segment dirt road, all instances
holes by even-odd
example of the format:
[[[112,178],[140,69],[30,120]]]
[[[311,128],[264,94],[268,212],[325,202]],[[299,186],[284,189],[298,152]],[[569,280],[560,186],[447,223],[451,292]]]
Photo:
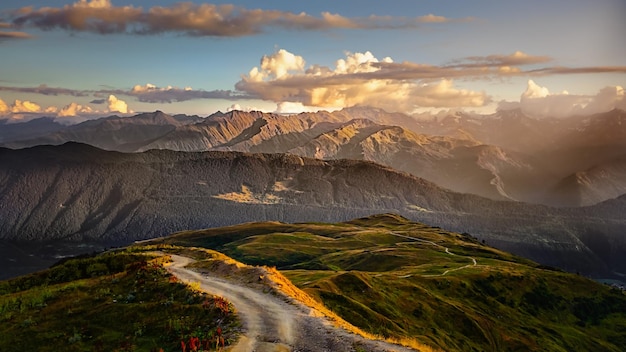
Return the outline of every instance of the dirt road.
[[[173,262],[168,268],[172,274],[184,282],[199,282],[201,290],[211,294],[222,296],[233,304],[242,321],[244,329],[244,334],[232,348],[232,352],[307,351],[396,351],[401,352],[413,350],[404,347],[367,339],[331,325],[329,321],[305,305],[291,302],[277,295],[266,293],[256,285],[248,285],[238,281],[215,276],[210,273],[199,273],[184,267],[194,260],[183,256],[171,255]]]

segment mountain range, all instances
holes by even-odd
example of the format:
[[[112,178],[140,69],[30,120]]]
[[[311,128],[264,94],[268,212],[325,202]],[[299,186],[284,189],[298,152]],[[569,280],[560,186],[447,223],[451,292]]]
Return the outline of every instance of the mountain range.
[[[508,201],[496,201],[478,196],[453,192],[410,174],[368,161],[348,160],[320,160],[288,154],[245,153],[228,151],[188,152],[153,150],[137,153],[106,151],[88,145],[71,142],[58,146],[40,146],[15,150],[0,148],[0,234],[3,241],[23,249],[47,241],[73,241],[80,244],[97,243],[106,246],[126,244],[132,241],[161,236],[177,231],[267,220],[291,222],[314,221],[342,221],[383,211],[398,213],[409,218],[460,232],[470,233],[492,245],[552,266],[597,277],[617,277],[626,270],[626,245],[624,241],[626,196],[587,207],[559,208]]]
[[[59,145],[69,141],[85,143],[107,150],[126,152],[140,152],[153,149],[165,149],[177,151],[234,151],[258,153],[286,153],[325,160],[346,159],[373,161],[414,175],[456,192],[469,193],[496,200],[508,200],[562,207],[588,206],[626,194],[626,113],[620,109],[590,116],[577,116],[559,119],[539,119],[530,117],[518,110],[500,111],[492,115],[484,116],[461,113],[450,113],[439,116],[417,117],[365,107],[354,107],[332,112],[322,111],[289,115],[238,111],[218,112],[206,117],[166,114],[160,111],[132,116],[113,116],[64,127],[51,119],[43,118],[19,124],[3,124],[0,130],[0,145],[9,148],[21,148],[45,144]]]

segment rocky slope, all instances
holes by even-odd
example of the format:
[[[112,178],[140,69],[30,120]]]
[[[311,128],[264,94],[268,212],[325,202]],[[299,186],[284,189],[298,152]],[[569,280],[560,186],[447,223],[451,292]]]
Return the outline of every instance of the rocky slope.
[[[489,243],[546,264],[594,275],[611,275],[612,271],[626,272],[626,243],[622,240],[626,222],[623,217],[626,201],[624,197],[592,207],[561,209],[510,202],[496,202],[485,198],[448,191],[422,179],[371,162],[342,160],[319,160],[281,154],[250,154],[231,152],[211,152],[195,153],[158,150],[129,154],[103,151],[87,145],[69,143],[61,146],[43,146],[18,150],[0,149],[0,238],[5,240],[38,241],[51,240],[96,241],[113,244],[161,236],[175,231],[265,220],[294,222],[305,221],[338,221],[385,211],[392,211],[426,223],[477,235]]]
[[[88,122],[45,136],[29,140],[8,142],[4,145],[14,148],[44,144],[58,144],[68,141],[87,143],[103,149],[130,152],[138,152],[153,149],[166,149],[180,151],[197,151],[220,150],[249,152],[286,153],[323,159],[351,159],[375,161],[421,177],[458,192],[471,193],[495,199],[518,199],[536,186],[535,178],[528,178],[534,171],[526,157],[519,153],[509,153],[497,147],[482,146],[478,141],[467,139],[424,135],[389,123],[401,123],[406,125],[411,118],[401,114],[388,114],[383,111],[355,108],[332,113],[322,112],[293,115],[283,115],[235,111],[224,114],[219,112],[200,120],[169,116],[161,112],[138,115],[134,117],[112,117]],[[523,173],[526,177],[503,177]]]
[[[581,116],[564,119],[534,119],[517,110],[501,111],[488,117],[458,113],[421,119],[371,108],[355,107],[329,113],[323,111],[290,115],[234,111],[226,113],[217,112],[205,118],[180,115],[172,116],[159,112],[143,114],[132,117],[109,117],[64,128],[44,125],[44,121],[23,124],[23,131],[13,125],[0,136],[4,146],[15,148],[46,144],[61,144],[67,141],[87,143],[104,149],[128,152],[138,152],[154,149],[166,149],[180,151],[203,151],[216,150],[273,153],[288,153],[323,159],[339,159],[344,158],[374,161],[415,175],[457,192],[475,194],[498,200],[513,200],[557,206],[581,206],[590,205],[623,194],[626,182],[619,171],[605,173],[605,177],[585,176],[585,184],[578,182],[579,176],[600,168],[609,170],[620,169],[619,160],[626,156],[626,114],[620,110],[589,116]]]

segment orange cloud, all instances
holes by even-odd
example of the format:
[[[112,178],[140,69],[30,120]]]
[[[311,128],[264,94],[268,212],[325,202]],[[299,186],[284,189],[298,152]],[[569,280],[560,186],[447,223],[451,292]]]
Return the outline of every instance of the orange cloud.
[[[3,115],[9,112],[9,108],[7,104],[1,99],[0,100],[0,115]]]
[[[191,2],[182,2],[167,6],[154,6],[145,11],[140,7],[127,6],[119,7],[113,6],[109,0],[81,0],[71,5],[66,5],[60,8],[46,7],[40,8],[26,7],[13,11],[12,24],[19,27],[29,26],[45,30],[60,29],[108,34],[113,33],[156,34],[168,32],[181,33],[192,36],[217,36],[234,37],[258,34],[269,28],[280,28],[293,30],[362,29],[386,29],[417,28],[420,24],[452,22],[456,20],[431,14],[415,18],[384,16],[373,16],[361,18],[350,18],[324,11],[319,17],[303,13],[296,13],[274,10],[250,9],[233,5],[195,4]]]
[[[13,113],[35,113],[40,112],[42,111],[41,106],[37,104],[30,101],[15,100],[13,104],[10,108],[10,112]]]

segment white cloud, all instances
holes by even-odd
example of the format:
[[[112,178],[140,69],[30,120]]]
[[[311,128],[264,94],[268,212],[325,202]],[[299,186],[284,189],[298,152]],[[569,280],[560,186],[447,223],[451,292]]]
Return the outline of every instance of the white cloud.
[[[242,111],[242,109],[240,105],[238,104],[233,104],[225,110],[228,112],[233,111]]]
[[[347,53],[345,58],[337,60],[333,68],[316,65],[305,68],[305,59],[282,49],[273,54],[262,58],[260,67],[255,67],[236,84],[236,88],[258,98],[279,103],[294,103],[304,107],[321,108],[338,108],[359,105],[367,105],[379,107],[387,110],[410,112],[420,107],[480,107],[490,102],[490,98],[483,92],[479,92],[456,88],[452,79],[408,79],[394,77],[397,73],[394,66],[390,73],[386,71],[389,65],[394,65],[393,60],[389,57],[379,60],[371,52],[357,53]]]
[[[626,100],[624,88],[620,86],[609,86],[599,90],[597,94],[593,95],[583,95],[571,94],[566,91],[559,93],[550,93],[549,89],[529,80],[526,91],[522,93],[519,103],[515,102],[499,102],[499,108],[506,110],[519,107],[525,113],[532,116],[541,117],[565,117],[573,115],[594,114],[608,111],[615,108],[626,109]]]
[[[295,114],[305,112],[315,112],[321,109],[316,107],[306,106],[299,102],[281,102],[277,103],[277,107],[275,113],[286,114]],[[324,109],[330,111],[336,110],[339,108],[331,109]]]
[[[117,97],[113,95],[109,95],[108,100],[108,107],[110,112],[118,112],[124,114],[131,112],[133,112],[128,109],[128,106],[126,102],[117,98]]]
[[[549,91],[546,87],[542,87],[536,84],[533,80],[529,80],[527,84],[527,87],[526,91],[522,94],[522,99],[544,98],[550,95]]]
[[[256,111],[260,111],[269,112],[254,106],[242,106],[239,104],[233,104],[225,110],[228,112],[233,111],[242,111],[247,112]]]
[[[268,79],[280,79],[288,77],[289,72],[295,71],[296,72],[304,72],[305,60],[300,56],[295,55],[283,49],[281,49],[273,54],[268,56],[266,55],[262,57],[260,65],[260,71],[256,66],[251,70],[248,77],[252,80],[258,82]]]

